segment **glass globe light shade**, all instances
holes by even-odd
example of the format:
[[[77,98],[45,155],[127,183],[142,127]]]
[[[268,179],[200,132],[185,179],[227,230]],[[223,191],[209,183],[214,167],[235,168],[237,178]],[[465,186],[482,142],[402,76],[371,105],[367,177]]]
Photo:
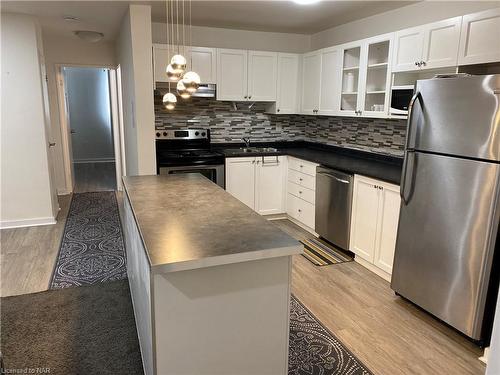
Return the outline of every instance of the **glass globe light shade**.
[[[187,61],[185,57],[179,54],[177,54],[172,57],[170,64],[172,67],[174,72],[182,75],[185,71],[187,66]]]
[[[172,93],[168,93],[163,96],[163,103],[166,109],[171,110],[172,110],[175,108],[177,101],[177,100],[176,96]]]
[[[169,64],[166,69],[166,72],[168,80],[172,82],[176,82],[180,80],[182,76],[182,72],[175,72],[172,66]]]
[[[189,99],[191,96],[192,95],[188,92],[186,87],[185,86],[183,81],[181,79],[177,84],[177,91],[180,97],[184,99]]]
[[[190,71],[186,73],[185,73],[182,80],[186,88],[186,90],[190,93],[194,93],[198,88],[201,81],[200,77],[196,72]]]

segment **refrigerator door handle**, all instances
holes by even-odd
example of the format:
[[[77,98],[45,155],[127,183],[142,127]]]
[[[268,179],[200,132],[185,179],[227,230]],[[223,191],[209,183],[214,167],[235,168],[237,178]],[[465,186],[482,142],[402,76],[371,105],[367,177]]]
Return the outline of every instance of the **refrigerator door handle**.
[[[416,101],[419,100],[419,101],[422,107],[422,98],[421,94],[418,90],[413,96],[410,101],[408,108],[408,113],[407,134],[405,147],[405,150],[412,149],[414,149],[414,145],[410,147],[410,139],[412,135],[413,132],[412,125],[413,109]]]
[[[402,173],[400,191],[400,196],[404,204],[406,205],[411,196],[413,188],[414,172],[414,163],[415,151],[411,150],[405,151],[405,155]],[[410,184],[407,190],[407,185],[406,183],[409,176]],[[411,157],[411,166],[409,170],[408,166],[408,162]]]

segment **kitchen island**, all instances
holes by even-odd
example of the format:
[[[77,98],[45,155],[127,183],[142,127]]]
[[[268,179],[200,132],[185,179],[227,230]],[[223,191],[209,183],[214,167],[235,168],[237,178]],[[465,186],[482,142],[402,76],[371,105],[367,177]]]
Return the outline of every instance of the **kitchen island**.
[[[202,175],[181,175],[124,177],[124,226],[129,281],[145,375],[222,374],[287,374],[291,256],[302,252],[303,246]]]

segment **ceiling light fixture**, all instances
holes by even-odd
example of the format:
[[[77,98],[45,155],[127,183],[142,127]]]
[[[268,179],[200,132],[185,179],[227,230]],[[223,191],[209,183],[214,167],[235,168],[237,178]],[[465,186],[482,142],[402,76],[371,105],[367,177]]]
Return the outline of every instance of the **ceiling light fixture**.
[[[88,42],[94,43],[98,42],[103,39],[104,35],[103,33],[94,31],[84,30],[77,30],[79,31],[74,31],[74,34],[81,39]]]
[[[321,1],[322,0],[293,0],[294,3],[301,5],[309,5],[317,3]]]
[[[81,20],[78,17],[69,15],[65,15],[67,16],[63,16],[64,21],[71,22],[78,22]]]

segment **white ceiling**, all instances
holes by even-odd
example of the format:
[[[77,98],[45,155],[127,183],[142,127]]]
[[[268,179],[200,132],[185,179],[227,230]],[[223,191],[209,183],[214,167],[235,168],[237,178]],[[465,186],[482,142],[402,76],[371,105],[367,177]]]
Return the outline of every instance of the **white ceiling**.
[[[331,27],[414,3],[409,1],[325,1],[310,5],[299,5],[289,0],[261,1],[192,1],[192,17],[193,25],[252,30],[311,34]],[[165,22],[165,1],[46,1],[7,1],[1,0],[1,12],[13,12],[34,15],[38,17],[44,31],[70,35],[76,30],[92,30],[104,33],[107,40],[114,40],[117,35],[121,21],[130,3],[148,4],[152,6],[152,21],[157,22]],[[78,17],[80,21],[74,22],[63,21],[63,17],[68,15]]]

